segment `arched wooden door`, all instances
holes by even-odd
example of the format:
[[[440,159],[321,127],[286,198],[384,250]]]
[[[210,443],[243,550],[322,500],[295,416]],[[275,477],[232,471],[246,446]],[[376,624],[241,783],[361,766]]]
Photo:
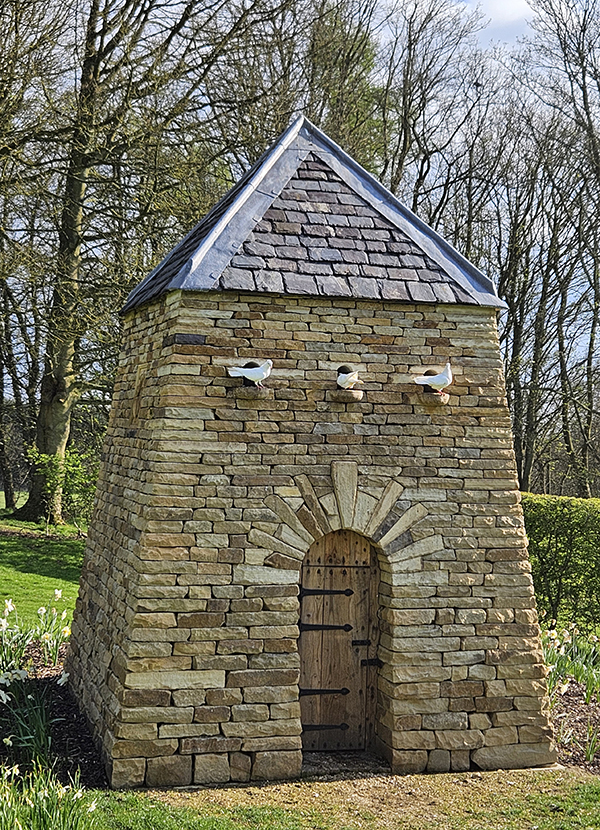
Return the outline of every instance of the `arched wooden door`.
[[[312,751],[365,750],[373,738],[376,692],[378,627],[377,620],[379,575],[376,554],[368,540],[349,530],[340,530],[326,535],[312,545],[304,560],[301,573],[300,655],[300,696],[303,731],[303,749]]]

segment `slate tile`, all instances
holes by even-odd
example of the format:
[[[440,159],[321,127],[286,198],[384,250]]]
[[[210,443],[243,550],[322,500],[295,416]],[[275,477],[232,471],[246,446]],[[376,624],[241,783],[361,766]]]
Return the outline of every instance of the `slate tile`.
[[[362,265],[362,271],[365,276],[382,279],[387,279],[387,269],[381,266]]]
[[[386,253],[386,243],[381,241],[376,241],[367,239],[365,242],[365,247],[367,251],[373,252],[377,252]]]
[[[284,221],[274,221],[274,230],[276,233],[287,234],[297,234],[301,233],[301,226],[299,223],[295,223]]]
[[[311,224],[317,224],[322,225],[326,224],[327,219],[325,214],[318,212],[307,212],[307,221]]]
[[[387,248],[390,253],[409,255],[417,251],[416,245],[414,243],[406,242],[391,241],[387,243]]]
[[[474,300],[473,297],[468,294],[462,288],[455,284],[453,284],[452,289],[459,303],[473,304]]]
[[[346,226],[349,224],[348,217],[343,215],[331,213],[328,217],[328,221],[330,225],[337,226]]]
[[[281,273],[263,270],[255,273],[255,281],[257,290],[272,293],[284,293],[284,286]]]
[[[373,228],[373,219],[369,216],[358,215],[349,217],[349,225],[358,228],[364,228],[366,229]]]
[[[267,210],[264,215],[264,218],[270,221],[285,221],[285,212],[272,206],[272,207]]]
[[[314,275],[331,275],[333,272],[333,264],[307,261],[302,261],[298,263],[298,269],[299,273]]]
[[[349,277],[348,280],[353,296],[364,298],[380,298],[378,280],[361,277]]]
[[[287,186],[297,190],[310,191],[320,191],[320,182],[315,180],[311,180],[303,177],[302,179],[291,179]]]
[[[421,256],[410,255],[406,256],[401,256],[400,258],[402,267],[422,269],[424,266],[424,258]]]
[[[254,274],[250,271],[236,268],[229,266],[225,270],[221,276],[220,281],[220,287],[225,290],[255,290]]]
[[[388,271],[388,277],[393,280],[414,281],[418,280],[418,275],[416,270],[412,269],[398,268],[389,268]]]
[[[340,194],[339,198],[339,202],[342,204],[357,206],[364,206],[364,200],[356,194],[355,195],[353,192]]]
[[[351,296],[351,292],[350,288],[345,280],[341,278],[333,276],[317,276],[316,279],[317,285],[321,294],[327,296]]]
[[[434,283],[432,287],[437,300],[441,302],[448,303],[454,303],[455,301],[454,295],[452,290],[447,283]]]
[[[291,259],[293,260],[306,259],[308,255],[305,247],[299,245],[297,246],[280,246],[275,249],[277,258],[284,259]]]
[[[369,261],[365,252],[357,250],[342,250],[342,257],[345,262],[352,263],[361,263],[368,264]]]
[[[364,242],[362,242],[361,237],[361,232],[359,228],[349,227],[337,227],[336,230],[336,237],[339,238],[341,237],[346,238],[360,240],[361,249],[365,248]],[[352,217],[350,217],[351,222]]]
[[[303,234],[308,235],[312,237],[320,237],[324,239],[333,235],[334,231],[331,227],[324,225],[309,225],[305,224],[303,227]],[[301,237],[302,245],[304,242]]]
[[[436,298],[431,286],[420,282],[411,282],[406,284],[411,297],[416,302],[435,302]]]
[[[317,294],[317,287],[315,277],[293,273],[283,273],[282,276],[287,292],[293,294]]]
[[[373,240],[384,241],[386,242],[390,240],[390,233],[388,230],[378,229],[365,229],[363,233],[363,238],[366,240]]]
[[[339,237],[336,233],[336,235],[329,238],[329,245],[336,248],[346,250],[352,250],[356,249],[358,244],[358,240]]]
[[[235,268],[248,269],[260,269],[265,267],[265,260],[259,256],[255,256],[242,254],[236,254],[232,259],[231,263]]]
[[[333,181],[325,181],[327,182],[322,182],[321,187],[321,191],[327,191],[337,193],[342,193],[344,188],[341,182]]]
[[[342,255],[340,251],[334,248],[310,248],[309,253],[310,259],[314,261],[325,261],[334,262],[342,260]]]
[[[353,275],[357,276],[361,275],[361,269],[359,265],[348,263],[333,263],[333,270],[336,275],[347,276]]]
[[[369,262],[373,265],[381,265],[387,267],[398,267],[399,263],[398,257],[390,254],[373,252],[369,254]]]
[[[406,301],[410,301],[410,299],[406,285],[401,281],[381,280],[379,283],[381,295],[384,299]]]
[[[244,243],[244,252],[250,256],[265,257],[273,257],[275,253],[274,245],[266,244],[259,239],[255,239],[252,241]]]
[[[267,261],[267,269],[273,271],[297,271],[297,262],[287,259],[273,258],[268,260]]]

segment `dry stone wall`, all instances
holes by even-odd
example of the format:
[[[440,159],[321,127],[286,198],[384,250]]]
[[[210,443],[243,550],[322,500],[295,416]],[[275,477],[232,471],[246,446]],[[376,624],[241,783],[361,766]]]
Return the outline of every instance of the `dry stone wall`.
[[[493,310],[472,305],[411,304],[390,301],[247,294],[232,292],[176,293],[126,316],[124,344],[74,623],[69,666],[73,687],[101,742],[113,786],[153,786],[293,777],[301,770],[301,726],[298,693],[298,582],[302,558],[314,540],[337,528],[350,528],[372,540],[380,562],[377,747],[400,773],[539,765],[554,761],[545,700],[545,680]],[[419,392],[410,376],[432,366],[441,367],[450,357],[455,375],[447,403]],[[227,375],[226,367],[268,357],[275,367],[265,390],[250,389]],[[364,395],[336,390],[336,370],[343,363],[361,371]]]

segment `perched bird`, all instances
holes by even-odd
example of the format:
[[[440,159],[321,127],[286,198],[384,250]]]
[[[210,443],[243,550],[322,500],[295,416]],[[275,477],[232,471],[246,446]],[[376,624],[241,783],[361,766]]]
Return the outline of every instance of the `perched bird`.
[[[352,389],[358,383],[363,383],[359,379],[358,372],[351,369],[351,367],[343,365],[338,368],[337,385],[339,388],[346,389]]]
[[[250,363],[243,367],[232,367],[228,368],[228,372],[231,377],[241,377],[253,383],[257,388],[263,388],[262,381],[269,377],[271,373],[273,365],[273,361],[269,359],[260,365],[254,363]]]
[[[453,376],[450,362],[447,362],[445,368],[441,373],[437,374],[418,376],[413,378],[414,382],[420,385],[430,387],[432,391],[440,395],[444,389],[452,383]]]

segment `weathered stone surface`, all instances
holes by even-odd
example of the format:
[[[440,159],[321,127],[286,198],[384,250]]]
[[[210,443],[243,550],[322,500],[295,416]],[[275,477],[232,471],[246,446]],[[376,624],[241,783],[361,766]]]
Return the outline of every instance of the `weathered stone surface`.
[[[147,763],[146,784],[149,787],[160,787],[189,786],[192,782],[192,756],[171,755],[166,757],[149,758]]]
[[[448,750],[436,749],[429,752],[428,761],[426,769],[427,773],[444,773],[450,771],[451,754]]]
[[[143,786],[145,782],[146,766],[146,758],[128,758],[126,759],[116,759],[112,761],[110,779],[110,784],[113,789],[128,789]]]
[[[227,754],[206,754],[202,755],[196,755],[194,761],[194,784],[204,784],[225,783],[229,781],[231,776],[230,771],[229,762]]]
[[[287,752],[266,751],[268,752],[256,752],[255,758],[252,768],[252,779],[259,780],[279,780],[299,777],[302,763],[302,755],[301,751]]]
[[[472,762],[482,770],[505,769],[517,769],[554,764],[558,758],[555,748],[549,743],[543,744],[519,744],[504,746],[486,747],[475,750],[472,754]]]

